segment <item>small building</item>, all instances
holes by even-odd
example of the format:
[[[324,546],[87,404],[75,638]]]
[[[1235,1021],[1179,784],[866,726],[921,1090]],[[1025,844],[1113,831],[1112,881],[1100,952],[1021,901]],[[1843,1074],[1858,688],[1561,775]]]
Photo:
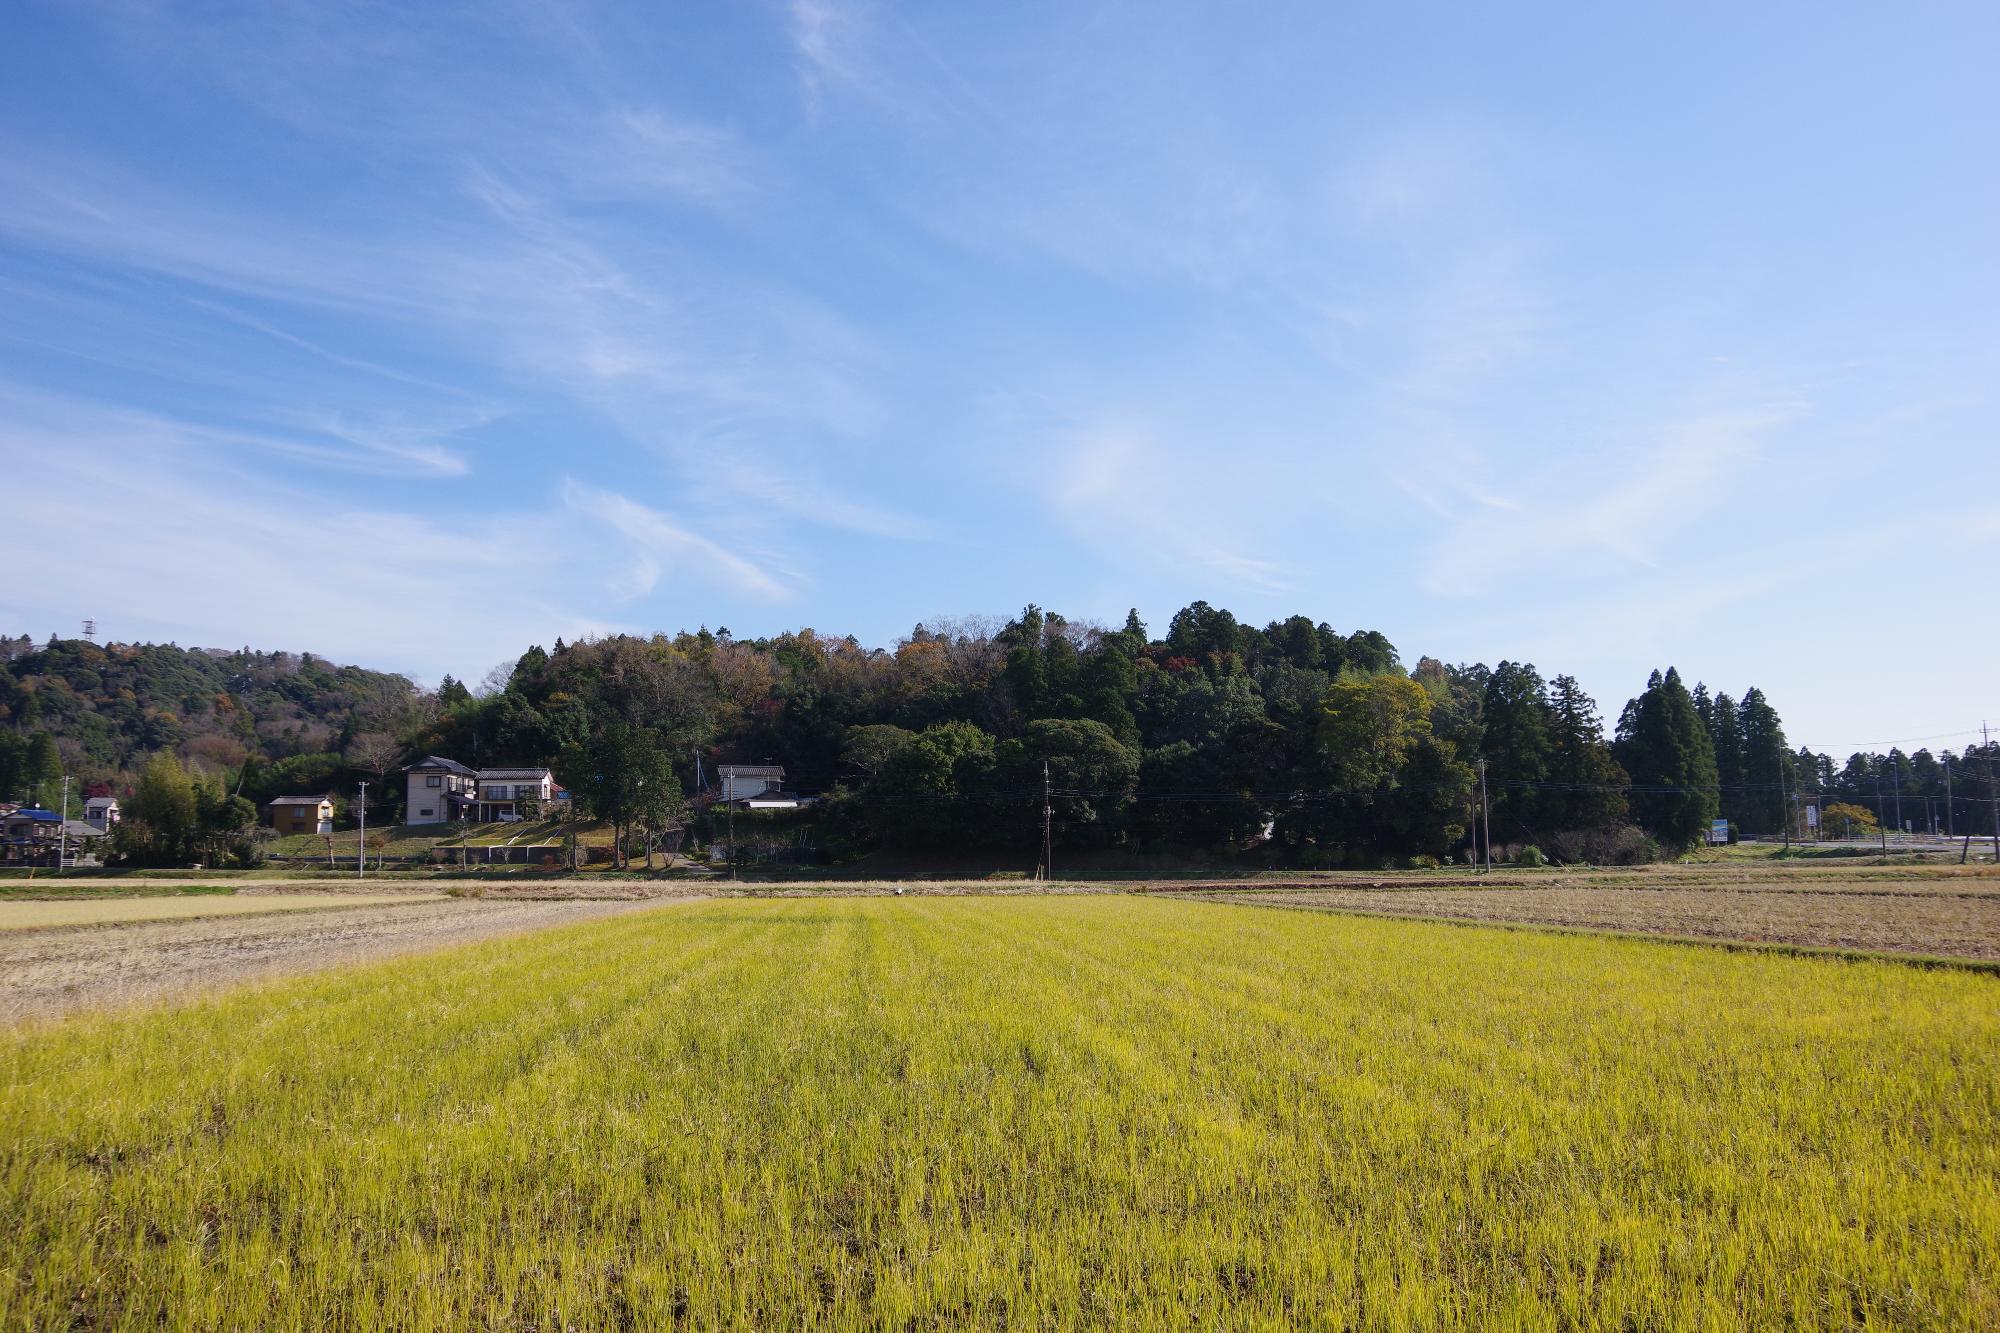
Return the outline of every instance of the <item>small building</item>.
[[[407,797],[405,809],[405,824],[412,825],[450,822],[458,817],[457,803],[476,791],[477,772],[451,759],[430,755],[407,767]]]
[[[268,802],[267,808],[272,828],[281,835],[302,834],[327,834],[333,832],[334,800],[330,795],[279,796]]]
[[[723,802],[748,800],[782,789],[785,771],[781,765],[733,765],[718,765],[719,790],[717,799]]]
[[[500,767],[476,770],[448,758],[431,755],[408,767],[405,824],[414,825],[453,822],[462,819],[474,822],[515,821],[525,817],[529,809],[560,798],[553,774],[547,767]]]
[[[785,771],[781,766],[719,765],[717,770],[720,790],[715,804],[749,810],[798,810],[814,804],[817,798],[783,790]]]
[[[17,862],[38,862],[54,854],[59,845],[65,821],[56,812],[33,806],[15,808],[0,821],[0,858]]]
[[[470,816],[479,822],[512,821],[523,818],[528,807],[537,808],[555,798],[556,786],[552,771],[544,767],[482,769],[477,771],[476,807]]]
[[[101,844],[106,832],[79,820],[65,820],[57,812],[31,806],[13,808],[0,817],[0,860],[20,864],[51,866],[77,864],[91,848]]]
[[[121,819],[119,803],[115,797],[100,796],[87,798],[84,804],[83,821],[100,833],[109,832]]]

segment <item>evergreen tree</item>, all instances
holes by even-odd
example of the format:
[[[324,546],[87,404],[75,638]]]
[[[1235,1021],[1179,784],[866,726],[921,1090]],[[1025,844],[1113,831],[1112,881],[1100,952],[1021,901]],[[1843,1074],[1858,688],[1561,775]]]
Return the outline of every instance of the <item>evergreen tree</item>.
[[[1778,716],[1761,690],[1754,687],[1746,691],[1738,710],[1737,733],[1741,780],[1745,787],[1735,807],[1744,832],[1760,836],[1783,831],[1788,810],[1785,795],[1792,785],[1789,748]],[[1718,775],[1722,764],[1718,754]]]
[[[1682,849],[1694,845],[1717,815],[1716,766],[1713,745],[1676,670],[1669,668],[1664,676],[1654,671],[1643,694],[1629,702],[1620,720],[1614,754],[1632,780],[1631,807],[1639,823],[1665,846]]]
[[[22,761],[20,784],[31,802],[50,809],[58,801],[63,770],[62,762],[53,736],[45,731],[38,731],[28,739]]]
[[[1630,779],[1604,740],[1597,706],[1573,676],[1560,675],[1551,683],[1550,778],[1561,787],[1550,795],[1555,808],[1546,815],[1552,825],[1564,830],[1608,830],[1624,824],[1629,815],[1626,791]]]
[[[1540,785],[1548,780],[1552,747],[1550,734],[1551,718],[1544,681],[1532,665],[1502,661],[1487,679],[1482,710],[1484,729],[1483,755],[1488,760],[1493,816],[1503,841],[1539,841],[1544,809]]]
[[[1737,823],[1741,821],[1743,789],[1745,783],[1740,709],[1728,694],[1718,692],[1714,697],[1706,729],[1715,760],[1719,816]]]
[[[12,732],[0,731],[0,799],[12,799],[24,784],[23,780],[26,764],[26,741]]]

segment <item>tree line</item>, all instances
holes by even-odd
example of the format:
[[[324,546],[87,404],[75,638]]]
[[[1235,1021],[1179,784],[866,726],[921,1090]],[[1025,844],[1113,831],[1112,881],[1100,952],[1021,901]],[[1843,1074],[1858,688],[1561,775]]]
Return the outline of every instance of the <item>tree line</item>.
[[[425,752],[480,766],[549,763],[583,810],[644,843],[697,814],[719,763],[782,764],[792,788],[821,798],[807,817],[814,842],[836,858],[895,848],[1020,852],[1038,846],[1045,792],[1057,845],[1251,858],[1290,865],[1423,864],[1470,857],[1483,807],[1497,848],[1533,846],[1559,862],[1631,863],[1677,852],[1701,840],[1717,817],[1754,836],[1798,828],[1801,797],[1858,798],[1887,761],[1857,754],[1844,769],[1788,745],[1776,707],[1755,687],[1734,698],[1656,671],[1610,726],[1575,678],[1518,662],[1449,664],[1427,655],[1410,666],[1377,630],[1340,631],[1301,614],[1257,626],[1201,601],[1180,610],[1156,637],[1134,612],[1117,628],[1075,622],[1033,604],[1011,619],[927,621],[888,649],[804,630],[745,640],[723,630],[599,638],[527,651],[471,688],[448,676],[435,691],[369,683],[367,706],[355,706],[353,668],[317,667],[329,687],[346,690],[342,730],[295,754],[246,753],[231,767],[197,745],[177,747],[194,776],[252,803],[286,792],[347,791],[369,778],[373,822],[397,818],[395,770]],[[0,791],[47,777],[50,746],[16,724],[14,748],[37,747],[15,767],[0,744]],[[1906,799],[1942,784],[1942,766],[1924,752],[1901,761]],[[1960,811],[1969,817],[1984,792],[1968,756],[1953,757]],[[137,767],[110,775],[132,787]]]
[[[629,754],[634,734],[692,791],[695,764],[780,763],[796,789],[822,796],[811,817],[819,842],[838,856],[885,848],[1016,851],[1038,845],[1045,797],[1057,845],[1244,856],[1297,865],[1432,863],[1471,855],[1484,760],[1494,841],[1570,861],[1637,862],[1679,850],[1701,839],[1722,805],[1709,698],[1688,692],[1676,671],[1656,672],[1607,737],[1597,703],[1567,674],[1545,679],[1531,663],[1453,665],[1425,656],[1410,668],[1379,631],[1342,632],[1302,615],[1258,627],[1197,601],[1154,637],[1134,611],[1118,629],[1073,622],[1033,604],[1008,621],[926,622],[888,650],[805,631],[740,641],[725,631],[601,639],[528,651],[483,693],[461,692],[411,743],[477,763],[546,760],[570,788],[599,771],[607,733]],[[1784,740],[1774,710],[1753,690],[1758,735]]]

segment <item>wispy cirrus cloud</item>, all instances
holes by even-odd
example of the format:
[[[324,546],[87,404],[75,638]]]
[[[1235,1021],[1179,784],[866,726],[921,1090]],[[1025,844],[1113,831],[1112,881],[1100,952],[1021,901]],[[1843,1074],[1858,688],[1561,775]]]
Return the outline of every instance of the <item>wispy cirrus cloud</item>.
[[[1076,539],[1088,543],[1123,565],[1176,569],[1238,589],[1277,592],[1292,585],[1285,566],[1262,555],[1268,548],[1242,509],[1215,491],[1215,474],[1199,450],[1178,449],[1142,427],[1100,426],[1058,433],[1041,462],[1048,470],[1048,493]]]
[[[1629,427],[1603,437],[1568,440],[1537,468],[1515,473],[1508,503],[1458,515],[1431,542],[1423,564],[1423,585],[1434,595],[1488,595],[1531,578],[1557,577],[1566,582],[1601,582],[1660,567],[1685,547],[1683,532],[1709,524],[1720,501],[1764,472],[1769,450],[1783,432],[1808,417],[1811,404],[1793,394],[1726,395],[1725,400],[1688,409],[1656,426]],[[1476,582],[1465,577],[1472,568],[1481,572]]]
[[[697,534],[659,510],[619,494],[566,478],[560,492],[564,505],[572,514],[608,525],[624,539],[631,560],[610,584],[614,595],[627,600],[652,593],[664,578],[672,578],[687,567],[762,598],[784,597],[794,576],[782,570],[775,555],[752,559],[720,540]]]
[[[602,632],[607,623],[578,609],[574,583],[602,566],[590,532],[525,504],[476,516],[437,517],[392,507],[333,502],[270,461],[292,455],[259,439],[251,456],[217,449],[216,433],[158,417],[8,392],[0,419],[0,457],[35,460],[38,488],[33,503],[16,505],[0,528],[0,565],[16,570],[45,570],[49,552],[62,551],[88,573],[82,578],[18,577],[0,591],[0,621],[19,626],[69,626],[88,614],[124,637],[230,645],[284,643],[371,665],[428,674],[449,662],[460,673],[519,650],[524,625],[553,636]],[[487,576],[477,553],[503,552],[510,615],[496,619],[476,580]]]
[[[463,190],[476,208],[444,224],[362,239],[188,202],[106,164],[10,145],[0,151],[0,236],[92,260],[155,273],[239,299],[333,311],[442,335],[461,356],[492,362],[590,409],[625,438],[692,476],[691,497],[774,496],[760,469],[712,468],[715,451],[755,447],[785,475],[811,478],[819,440],[864,429],[876,414],[866,384],[882,363],[879,348],[840,316],[760,276],[734,277],[658,243],[636,253],[618,237],[478,163],[463,168]],[[786,506],[790,518],[918,538],[927,526],[840,493],[821,476],[813,502]],[[206,295],[197,300],[300,350],[423,389],[420,380],[292,334]],[[395,439],[398,427],[368,430],[371,448],[444,465],[445,454]],[[352,414],[321,409],[351,436],[360,430]],[[487,419],[507,409],[489,403]]]

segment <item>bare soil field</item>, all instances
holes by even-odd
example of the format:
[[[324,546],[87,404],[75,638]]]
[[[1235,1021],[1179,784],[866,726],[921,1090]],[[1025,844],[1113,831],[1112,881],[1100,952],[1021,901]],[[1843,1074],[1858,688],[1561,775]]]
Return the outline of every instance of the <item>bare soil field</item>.
[[[52,1016],[81,1009],[175,999],[273,975],[387,957],[606,916],[645,906],[637,901],[496,901],[472,899],[425,899],[406,896],[394,902],[353,902],[304,913],[269,912],[245,916],[0,933],[0,1023]],[[169,899],[136,899],[81,907],[180,901]],[[249,900],[269,905],[274,897]]]
[[[2000,882],[1990,877],[1867,878],[1847,881],[1764,876],[1760,882],[1719,883],[1657,875],[1625,883],[1575,876],[1567,882],[1527,882],[1514,886],[1441,887],[1343,886],[1215,888],[1198,896],[1241,904],[1350,911],[1386,915],[1613,930],[1693,938],[2000,960]]]
[[[341,895],[320,893],[288,894],[209,894],[184,896],[110,897],[49,901],[0,901],[0,931],[181,920],[386,904],[407,904],[437,900],[444,895],[428,894]]]

